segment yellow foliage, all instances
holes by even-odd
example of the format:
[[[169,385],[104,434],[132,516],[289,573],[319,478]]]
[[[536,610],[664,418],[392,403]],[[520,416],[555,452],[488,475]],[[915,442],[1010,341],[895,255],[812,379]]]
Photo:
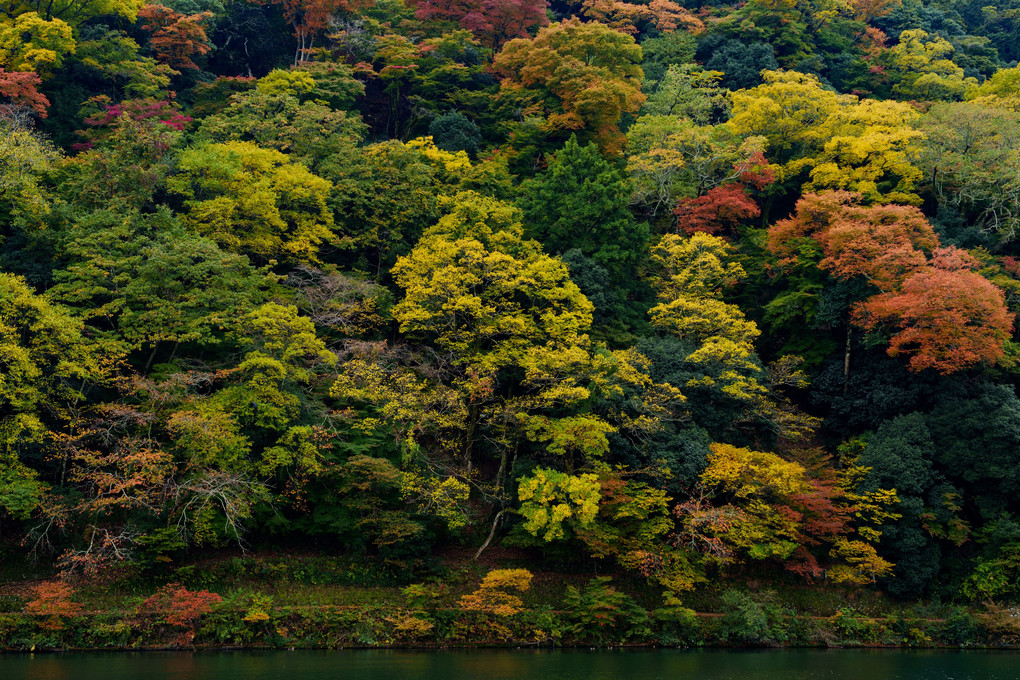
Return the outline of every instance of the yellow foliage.
[[[919,204],[920,198],[913,192],[921,174],[915,165],[919,151],[917,145],[921,135],[910,126],[917,114],[909,105],[892,101],[860,100],[851,95],[840,95],[822,88],[816,76],[788,71],[764,71],[765,83],[754,88],[733,93],[733,116],[726,126],[740,137],[758,136],[766,141],[765,153],[779,182],[788,181],[807,171],[810,178],[804,190],[844,189],[861,193],[868,202]]]
[[[726,444],[712,443],[707,466],[701,477],[703,482],[711,486],[718,486],[736,498],[747,499],[766,497],[774,498],[788,496],[806,489],[805,468],[799,464],[785,460],[775,454],[736,447]]]
[[[404,144],[409,148],[419,150],[432,164],[440,164],[448,173],[456,173],[471,169],[470,159],[465,151],[450,152],[440,149],[435,145],[431,136],[414,138]]]
[[[531,572],[525,569],[505,569],[490,571],[484,578],[480,586],[474,593],[462,596],[458,606],[467,611],[476,611],[504,617],[518,614],[524,606],[521,598],[509,591],[524,592],[530,589],[533,576]]]
[[[45,74],[60,66],[65,55],[74,53],[76,48],[71,26],[59,19],[45,20],[36,12],[27,12],[10,19],[0,21],[0,67],[12,71],[34,71],[40,74]]]
[[[878,578],[888,576],[892,573],[894,565],[879,556],[874,546],[864,542],[840,537],[834,543],[830,554],[832,558],[842,560],[843,564],[836,564],[828,569],[828,576],[834,583],[849,583],[861,585],[875,582]]]
[[[666,236],[653,248],[651,260],[662,272],[651,279],[661,302],[650,310],[652,325],[696,344],[696,349],[687,357],[688,361],[698,364],[718,364],[724,367],[717,380],[706,375],[689,381],[689,387],[718,385],[723,392],[743,401],[751,401],[763,394],[765,390],[754,376],[761,371],[754,353],[753,341],[760,333],[755,323],[746,319],[739,307],[720,300],[722,290],[745,274],[739,264],[725,261],[732,248],[721,238],[698,232],[687,238],[671,234]]]
[[[524,527],[531,535],[540,536],[547,542],[565,537],[564,523],[568,522],[572,527],[586,527],[593,522],[599,510],[600,484],[596,475],[589,473],[574,476],[548,469],[537,468],[530,477],[522,478],[519,483],[518,497],[522,504],[520,512],[526,519]]]
[[[315,81],[311,74],[306,71],[298,70],[291,70],[275,69],[257,81],[256,89],[267,94],[276,95],[287,95],[297,97],[310,92],[315,86]]]
[[[400,490],[403,499],[413,504],[420,512],[434,515],[444,521],[450,529],[459,529],[467,524],[467,515],[464,508],[470,493],[470,487],[464,482],[454,477],[448,477],[442,480],[432,475],[426,475],[414,469],[401,473]]]

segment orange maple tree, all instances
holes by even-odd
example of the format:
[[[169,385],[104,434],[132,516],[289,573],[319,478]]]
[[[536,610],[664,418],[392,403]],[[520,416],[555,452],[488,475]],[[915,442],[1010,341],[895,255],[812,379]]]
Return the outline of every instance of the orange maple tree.
[[[768,230],[767,249],[779,256],[781,265],[794,263],[800,255],[806,239],[821,244],[822,256],[817,265],[838,279],[847,280],[863,275],[879,292],[852,305],[851,322],[869,331],[891,331],[889,355],[908,355],[911,370],[933,369],[944,375],[980,364],[994,364],[1005,356],[1004,344],[1013,329],[1003,292],[977,272],[978,260],[958,248],[940,248],[937,234],[919,209],[913,206],[887,205],[861,206],[859,194],[839,191],[807,195],[798,202],[794,216],[776,223]]]
[[[75,590],[69,585],[61,581],[43,582],[34,588],[35,598],[27,603],[24,611],[29,614],[47,617],[40,622],[40,627],[46,630],[56,631],[63,628],[64,619],[79,614],[82,610],[81,605],[70,600]]]
[[[28,109],[41,118],[45,118],[47,108],[50,104],[49,100],[36,89],[41,83],[40,75],[31,71],[26,72],[10,71],[0,68],[0,117],[12,118],[19,109]]]
[[[199,69],[192,57],[207,54],[211,48],[202,22],[212,17],[212,12],[207,11],[190,15],[180,14],[164,5],[144,5],[137,15],[145,21],[141,27],[152,34],[150,42],[158,60],[176,69]]]
[[[1013,328],[1012,319],[1006,307],[1003,292],[978,273],[965,269],[947,269],[936,265],[921,269],[908,276],[898,291],[875,296],[857,306],[854,312],[855,321],[870,331],[886,324],[899,329],[890,338],[889,355],[910,354],[909,365],[915,371],[931,368],[942,374],[948,374],[970,366],[996,363],[1004,357],[1003,341],[1009,338]]]

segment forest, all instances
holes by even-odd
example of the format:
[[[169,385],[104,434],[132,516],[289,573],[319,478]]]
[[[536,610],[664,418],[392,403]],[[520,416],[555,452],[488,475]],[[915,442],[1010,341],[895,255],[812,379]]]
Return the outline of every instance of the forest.
[[[1011,604],[1020,598],[1020,363],[1020,1],[988,6],[968,0],[401,0],[5,0],[0,18],[0,539],[2,560],[77,584],[124,573],[157,575],[215,554],[287,545],[383,564],[410,583],[435,569],[437,555],[454,547],[475,558],[497,549],[528,554],[531,566],[630,575],[676,605],[703,586],[747,578],[881,593],[892,600]]]

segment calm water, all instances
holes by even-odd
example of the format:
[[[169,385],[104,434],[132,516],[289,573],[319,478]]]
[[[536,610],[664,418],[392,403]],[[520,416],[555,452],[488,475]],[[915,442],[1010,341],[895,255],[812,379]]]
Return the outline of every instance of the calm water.
[[[996,652],[864,650],[660,651],[456,651],[422,652],[391,651],[293,652],[234,652],[22,655],[0,656],[0,680],[479,680],[966,680],[1020,680],[1020,652]]]

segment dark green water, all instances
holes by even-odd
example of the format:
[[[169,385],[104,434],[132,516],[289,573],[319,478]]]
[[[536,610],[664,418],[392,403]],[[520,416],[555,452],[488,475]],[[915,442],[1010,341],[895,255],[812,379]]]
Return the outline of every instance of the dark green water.
[[[456,651],[422,652],[394,651],[140,653],[0,656],[0,680],[451,680],[955,680],[1020,680],[1020,652],[998,652],[865,650],[658,651]]]

